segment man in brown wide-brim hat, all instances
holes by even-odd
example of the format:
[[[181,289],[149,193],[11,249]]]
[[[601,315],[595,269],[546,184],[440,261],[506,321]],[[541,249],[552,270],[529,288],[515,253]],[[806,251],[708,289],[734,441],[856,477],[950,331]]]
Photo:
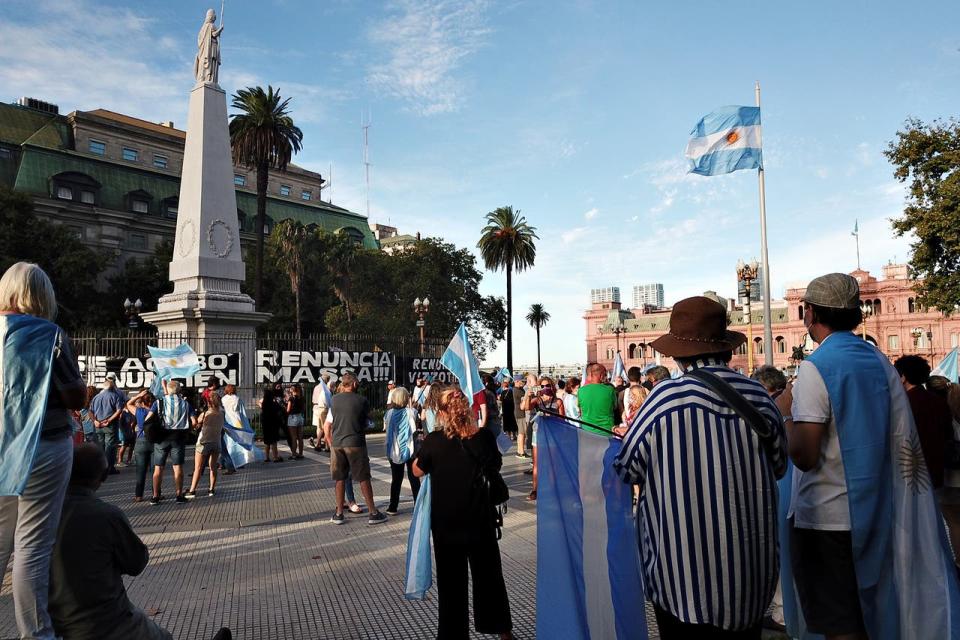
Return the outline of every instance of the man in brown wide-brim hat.
[[[673,357],[684,374],[655,385],[633,424],[617,432],[625,439],[613,467],[625,482],[640,485],[638,505],[640,551],[647,595],[653,602],[661,638],[684,638],[725,631],[725,638],[760,638],[762,620],[773,596],[778,577],[776,480],[786,471],[785,439],[781,414],[762,386],[727,367],[733,352],[747,340],[743,333],[727,330],[726,308],[707,297],[693,297],[678,302],[671,311],[669,332],[652,343],[657,352]]]

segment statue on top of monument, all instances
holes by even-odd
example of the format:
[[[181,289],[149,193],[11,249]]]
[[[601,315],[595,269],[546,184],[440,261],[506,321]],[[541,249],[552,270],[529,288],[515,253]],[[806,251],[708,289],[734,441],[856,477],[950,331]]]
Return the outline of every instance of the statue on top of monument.
[[[194,72],[197,82],[211,82],[215,84],[218,82],[218,73],[220,62],[220,49],[219,38],[223,28],[222,24],[218,29],[215,25],[216,15],[214,9],[209,9],[206,14],[206,18],[197,38],[198,51],[195,59]]]

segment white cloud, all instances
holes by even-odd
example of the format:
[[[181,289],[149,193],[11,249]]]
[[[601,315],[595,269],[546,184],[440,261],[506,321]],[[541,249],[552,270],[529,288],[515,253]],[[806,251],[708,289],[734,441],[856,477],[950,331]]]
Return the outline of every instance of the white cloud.
[[[589,221],[595,219],[599,213],[599,209],[597,207],[593,207],[584,213],[584,219]]]
[[[455,111],[463,100],[464,84],[456,75],[464,60],[482,47],[489,30],[486,23],[487,0],[398,0],[391,5],[394,15],[375,24],[369,31],[369,38],[375,44],[385,47],[387,60],[371,66],[368,71],[367,79],[370,84],[386,94],[406,102],[411,110],[424,116]]]
[[[561,233],[561,240],[562,244],[567,245],[579,240],[587,229],[586,227],[576,227]]]

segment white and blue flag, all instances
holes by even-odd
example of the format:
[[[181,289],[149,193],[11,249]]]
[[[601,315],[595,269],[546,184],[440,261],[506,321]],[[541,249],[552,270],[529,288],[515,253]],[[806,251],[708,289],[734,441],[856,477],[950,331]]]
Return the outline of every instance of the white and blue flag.
[[[690,172],[708,176],[724,174],[743,169],[754,169],[762,167],[761,123],[760,108],[745,106],[725,106],[703,117],[692,130],[685,154],[691,163]]]
[[[512,380],[512,375],[510,371],[507,367],[504,367],[495,375],[494,380],[497,384],[501,384],[505,380]]]
[[[618,350],[614,358],[612,376],[611,380],[615,381],[618,376],[624,383],[627,379],[626,371],[621,353]]]
[[[453,373],[458,380],[463,393],[472,401],[473,396],[480,392],[483,388],[479,373],[479,365],[472,351],[465,324],[461,323],[458,329],[441,358],[441,364]]]
[[[637,534],[632,515],[632,487],[622,482],[613,469],[612,463],[620,449],[620,441],[579,429],[560,418],[544,417],[538,429],[537,590],[536,637],[541,638],[575,638],[587,640],[645,640],[647,636]]]
[[[960,348],[954,347],[947,355],[936,367],[930,374],[946,377],[954,384],[960,384],[960,371],[958,371],[958,351]]]
[[[199,357],[188,344],[183,343],[178,346],[170,349],[148,346],[149,351],[153,362],[153,366],[158,376],[164,379],[183,378],[188,378],[200,371]]]
[[[222,404],[224,416],[224,442],[226,446],[226,451],[235,467],[241,467],[252,462],[262,462],[265,458],[263,451],[255,445],[255,432],[250,424],[243,402],[237,395],[223,395]]]
[[[431,510],[432,490],[430,473],[423,477],[415,504],[408,536],[408,543],[405,561],[405,570],[404,592],[405,598],[409,600],[423,600],[432,585]]]

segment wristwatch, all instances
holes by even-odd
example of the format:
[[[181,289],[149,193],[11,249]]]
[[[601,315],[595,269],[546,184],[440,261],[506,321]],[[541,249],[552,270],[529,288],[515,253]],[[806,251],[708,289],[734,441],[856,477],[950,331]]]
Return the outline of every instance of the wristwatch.
[[[793,421],[793,416],[791,415],[785,415],[783,416],[782,416],[784,424],[788,421]]]

